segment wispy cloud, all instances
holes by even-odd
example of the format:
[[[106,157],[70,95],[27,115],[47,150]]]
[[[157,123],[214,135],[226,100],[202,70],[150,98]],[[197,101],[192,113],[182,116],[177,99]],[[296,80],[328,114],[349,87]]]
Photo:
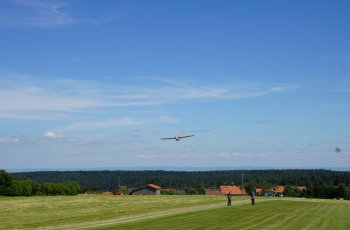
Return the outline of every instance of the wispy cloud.
[[[144,122],[140,121],[139,121],[126,117],[125,118],[113,119],[101,121],[93,122],[81,122],[73,123],[58,129],[56,130],[63,131],[72,131],[83,130],[107,128],[112,128],[124,126],[131,126],[141,124]]]
[[[14,0],[12,1],[2,1],[3,7],[1,11],[0,18],[0,26],[6,27],[21,26],[48,27],[53,27],[69,25],[75,22],[74,18],[63,10],[65,5],[61,2],[55,1],[29,0]]]
[[[156,80],[148,79],[141,81],[137,79],[133,81],[125,82],[87,81],[66,79],[64,80],[48,80],[44,78],[18,77],[11,76],[9,77],[0,75],[0,118],[6,118],[21,119],[36,119],[42,117],[45,119],[61,119],[68,116],[72,113],[91,110],[98,108],[128,107],[147,106],[154,106],[182,101],[186,102],[190,102],[214,100],[231,100],[254,97],[260,97],[266,95],[284,92],[292,89],[292,87],[276,85],[266,85],[254,83],[240,82],[234,82],[230,81],[219,85],[214,83],[205,85],[198,82],[181,82],[175,84]],[[162,115],[161,120],[170,122],[177,122],[177,118]]]
[[[33,87],[26,87],[8,90],[0,90],[0,103],[2,107],[0,111],[15,111],[19,110],[26,111],[70,111],[94,107],[107,106],[107,104],[103,103],[101,100],[93,98],[93,95],[81,95],[77,94],[73,95],[63,89],[60,92],[59,90],[53,91],[35,86]]]

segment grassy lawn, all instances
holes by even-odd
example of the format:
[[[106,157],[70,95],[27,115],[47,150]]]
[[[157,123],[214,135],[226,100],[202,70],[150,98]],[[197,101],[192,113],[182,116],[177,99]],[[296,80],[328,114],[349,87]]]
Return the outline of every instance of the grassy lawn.
[[[119,196],[97,195],[79,195],[79,196],[35,197],[0,197],[0,229],[10,229],[17,228],[34,229],[40,227],[50,227],[68,224],[77,224],[89,221],[98,221],[122,217],[178,208],[197,206],[209,204],[216,204],[221,203],[224,205],[226,201],[224,196],[220,197],[214,196]]]
[[[249,197],[233,197],[233,207],[225,207],[226,201],[225,196],[124,196],[120,197],[104,195],[80,195],[78,196],[40,197],[0,197],[0,229],[35,229],[39,228],[80,229],[201,229],[350,229],[350,201],[344,201],[299,199],[289,199],[257,198],[256,206],[248,205]],[[128,220],[123,223],[123,218]]]
[[[101,230],[104,229],[345,229],[350,229],[350,201],[329,201],[319,200],[314,202],[290,200],[277,200],[270,202],[258,202],[254,207],[248,204],[236,206],[206,210],[150,220],[97,228]]]

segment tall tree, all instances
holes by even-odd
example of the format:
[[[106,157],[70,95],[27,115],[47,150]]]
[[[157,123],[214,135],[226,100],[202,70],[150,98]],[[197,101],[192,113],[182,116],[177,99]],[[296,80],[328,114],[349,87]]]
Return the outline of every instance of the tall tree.
[[[13,179],[11,175],[9,174],[4,170],[0,170],[0,195],[1,195],[5,196],[9,194]]]

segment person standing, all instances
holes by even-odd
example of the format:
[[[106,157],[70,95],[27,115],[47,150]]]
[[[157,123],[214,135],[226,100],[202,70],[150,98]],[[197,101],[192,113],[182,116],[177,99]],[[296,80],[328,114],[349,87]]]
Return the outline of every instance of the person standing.
[[[230,191],[227,195],[227,197],[228,201],[227,206],[231,206],[231,194]]]
[[[251,193],[251,203],[253,207],[255,203],[255,195],[253,191]]]

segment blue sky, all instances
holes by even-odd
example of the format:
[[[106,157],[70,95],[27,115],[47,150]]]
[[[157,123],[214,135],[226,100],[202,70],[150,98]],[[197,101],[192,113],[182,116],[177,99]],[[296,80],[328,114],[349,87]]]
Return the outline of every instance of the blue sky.
[[[346,167],[350,165],[350,13],[350,3],[346,1],[128,1],[48,1],[0,0],[0,168],[9,169],[32,168],[69,168],[173,166],[212,167],[232,166],[275,167]],[[194,134],[195,137],[181,141],[161,141],[160,137]],[[334,151],[337,146],[341,152]]]

